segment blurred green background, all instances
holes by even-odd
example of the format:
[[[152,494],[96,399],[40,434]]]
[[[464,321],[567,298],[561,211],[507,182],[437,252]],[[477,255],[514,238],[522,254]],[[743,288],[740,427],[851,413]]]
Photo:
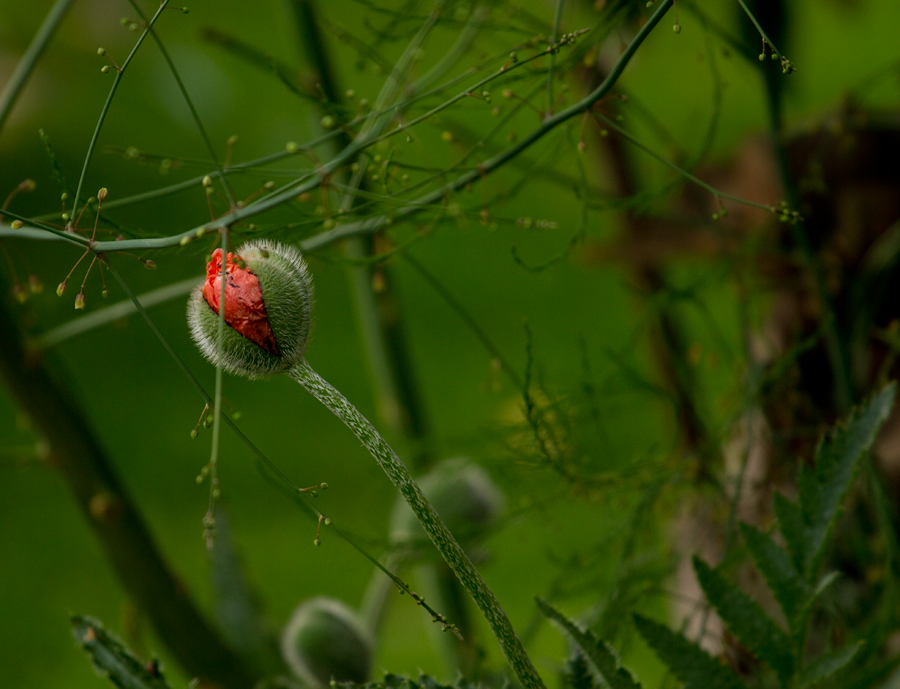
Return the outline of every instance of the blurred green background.
[[[675,432],[671,405],[641,382],[656,376],[646,337],[648,316],[628,271],[592,259],[582,244],[545,271],[527,272],[511,255],[535,265],[564,250],[581,222],[581,205],[573,192],[536,174],[510,198],[491,207],[491,215],[510,220],[487,228],[474,215],[443,224],[409,251],[445,285],[521,374],[526,367],[526,319],[533,336],[533,365],[542,400],[552,396],[577,409],[586,384],[594,385],[600,420],[583,433],[592,471],[608,480],[590,490],[574,491],[546,467],[522,457],[522,393],[491,364],[493,358],[444,299],[401,259],[390,262],[401,314],[437,457],[470,456],[506,490],[508,517],[486,542],[491,556],[481,570],[520,632],[536,615],[533,597],[551,592],[560,578],[572,585],[561,606],[573,613],[607,593],[624,534],[646,486],[671,470]],[[3,687],[103,687],[69,634],[68,613],[93,614],[143,652],[159,654],[175,687],[187,682],[115,579],[60,477],[40,461],[40,447],[14,402],[0,389],[0,662]],[[211,610],[208,556],[201,536],[209,489],[194,480],[209,456],[210,431],[189,438],[203,403],[140,318],[133,316],[72,338],[46,354],[51,367],[62,372],[170,563],[207,613]],[[202,39],[203,29],[216,27],[308,73],[287,2],[192,1],[189,14],[168,11],[157,25],[218,151],[236,134],[235,161],[253,159],[318,135],[321,112],[263,72]],[[16,198],[13,208],[23,216],[56,211],[60,198],[37,130],[47,132],[63,174],[74,184],[112,76],[100,73],[99,45],[121,62],[136,37],[119,23],[131,6],[110,0],[78,0],[64,20],[0,136],[0,198],[26,178],[37,180],[36,192]],[[394,490],[351,434],[316,401],[286,378],[254,383],[227,376],[224,393],[247,435],[299,486],[328,482],[316,505],[378,554],[384,549]],[[273,626],[281,626],[301,599],[325,593],[357,606],[372,575],[372,565],[325,528],[320,548],[313,545],[315,527],[258,475],[246,449],[225,429],[220,465],[223,499],[243,562]],[[744,141],[766,133],[766,113],[757,68],[734,55],[685,7],[680,7],[680,35],[665,18],[623,76],[621,85],[662,123],[682,150],[695,151],[703,141],[713,102],[709,47],[722,78],[722,109],[710,161],[727,161]],[[156,47],[147,40],[121,83],[85,182],[88,195],[105,185],[112,200],[211,171],[202,140]],[[871,75],[900,60],[900,4],[886,0],[800,0],[788,3],[791,31],[784,51],[798,68],[786,87],[786,117],[793,128],[820,121]],[[732,283],[721,264],[687,259],[672,269],[672,282],[698,287],[686,316],[710,427],[719,428],[739,407],[736,392],[744,366]],[[317,291],[315,333],[307,353],[311,363],[380,427],[344,259],[332,248],[308,256]],[[405,44],[372,37],[401,3],[333,0],[316,3],[341,87],[373,101],[385,78],[337,30],[344,29],[395,61]],[[3,240],[21,276],[34,271],[46,285],[43,293],[14,308],[24,328],[34,336],[77,317],[72,308],[79,272],[62,299],[52,293],[79,255],[75,248],[55,243]],[[394,596],[374,668],[452,678],[423,632],[431,620],[407,598]],[[492,126],[491,105],[470,98],[436,120],[416,127],[414,142],[401,145],[406,160],[443,164],[459,157],[473,143],[457,125],[483,132]],[[553,21],[556,2],[491,3],[490,19],[453,76],[490,56],[506,53]],[[154,236],[178,233],[209,219],[204,194],[199,187],[171,197],[118,210],[110,216],[134,233]],[[137,294],[202,273],[211,240],[177,250],[142,253],[159,265],[154,273],[117,259],[126,281]],[[50,2],[7,3],[0,8],[0,84],[6,80],[49,8]],[[163,334],[209,390],[215,374],[189,340],[181,297],[150,311]],[[530,156],[577,180],[579,117],[529,150]],[[528,645],[539,670],[551,683],[566,650],[561,636],[544,624]],[[434,64],[453,42],[470,9],[466,3],[450,3],[460,22],[440,24],[424,47],[423,65]],[[617,235],[617,213],[590,211],[584,228],[587,243],[601,246]],[[563,5],[562,30],[594,26],[602,14],[593,4],[572,2]],[[863,96],[868,107],[897,107],[897,77],[877,81]],[[731,33],[744,20],[736,2],[720,0],[703,9]],[[503,192],[529,173],[516,164],[483,182],[489,194]],[[649,189],[675,178],[671,170],[634,153]],[[132,161],[109,147],[186,161],[162,176],[157,162]],[[630,650],[631,666],[648,681],[660,671],[637,642]],[[294,164],[278,164],[275,171],[233,178],[240,196]],[[669,546],[649,522],[645,547],[663,562]],[[86,289],[88,313],[103,306],[95,274]],[[539,121],[526,109],[511,126],[521,137]],[[592,185],[604,188],[604,167],[584,157]],[[276,232],[276,237],[295,240],[316,232],[318,226]],[[403,459],[415,454],[407,439],[387,433]],[[523,217],[553,221],[551,228],[527,228],[513,221]],[[454,199],[467,208],[478,206],[479,187]],[[563,75],[570,100],[583,89],[577,78]],[[497,662],[497,646],[482,629],[481,643]],[[125,299],[118,285],[110,284],[110,303]],[[395,228],[401,239],[416,229],[408,222]],[[409,21],[400,34],[409,38],[419,25]],[[424,17],[430,6],[422,1],[411,14]],[[660,599],[649,597],[645,605],[662,611]],[[638,136],[652,130],[635,119]],[[277,222],[292,222],[289,208]],[[12,274],[0,263],[6,285]]]

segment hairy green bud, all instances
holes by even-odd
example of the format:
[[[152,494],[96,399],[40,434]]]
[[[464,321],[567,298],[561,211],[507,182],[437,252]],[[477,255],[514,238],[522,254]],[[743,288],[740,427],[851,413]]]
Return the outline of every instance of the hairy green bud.
[[[225,260],[226,283],[224,309],[225,328],[221,353],[218,347],[219,307],[222,290],[222,249],[217,249],[207,267],[206,282],[194,290],[188,302],[188,319],[192,336],[206,358],[215,365],[220,361],[226,371],[255,379],[286,371],[303,360],[310,333],[313,292],[312,279],[300,252],[291,246],[266,240],[254,240],[241,246],[238,253],[229,253]]]
[[[340,601],[323,596],[310,599],[296,608],[282,635],[281,646],[284,659],[295,675],[311,687],[326,688],[332,681],[341,682],[365,683],[369,677],[372,661],[372,642],[353,610]]]

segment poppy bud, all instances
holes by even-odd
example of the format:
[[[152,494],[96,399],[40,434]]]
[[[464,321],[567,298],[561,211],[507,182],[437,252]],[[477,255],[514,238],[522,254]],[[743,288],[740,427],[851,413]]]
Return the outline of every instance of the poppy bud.
[[[504,496],[482,468],[462,458],[444,460],[426,475],[417,480],[423,494],[432,505],[450,531],[463,544],[476,538],[492,523],[503,510]],[[390,523],[390,539],[394,544],[427,542],[427,538],[414,514],[404,501],[398,500],[393,508]]]
[[[308,600],[297,607],[285,628],[281,640],[282,652],[286,662],[296,676],[312,687],[327,687],[332,681],[362,684],[367,681],[371,669],[372,653],[372,642],[352,609],[340,601],[323,596]]]
[[[225,259],[226,284],[224,306],[225,329],[221,353],[218,347],[219,304],[222,294],[222,273],[223,251],[217,248],[208,264],[205,283],[194,290],[188,302],[188,319],[192,336],[206,358],[216,365],[221,360],[224,369],[234,374],[257,378],[286,371],[303,359],[309,337],[313,294],[311,277],[299,251],[290,246],[266,240],[254,240],[241,246],[238,253],[229,253]]]

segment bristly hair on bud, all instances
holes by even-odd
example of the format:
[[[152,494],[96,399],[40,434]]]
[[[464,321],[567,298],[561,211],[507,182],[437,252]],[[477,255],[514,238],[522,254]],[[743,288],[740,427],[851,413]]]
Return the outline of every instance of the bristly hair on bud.
[[[310,333],[313,292],[312,279],[300,252],[291,246],[266,240],[254,240],[243,245],[235,252],[223,257],[222,249],[216,249],[207,267],[205,284],[196,288],[189,299],[187,315],[192,337],[208,360],[215,365],[220,361],[227,372],[255,379],[284,372],[303,360]],[[224,309],[225,330],[221,354],[218,345],[218,330],[222,284],[223,258],[226,278]]]

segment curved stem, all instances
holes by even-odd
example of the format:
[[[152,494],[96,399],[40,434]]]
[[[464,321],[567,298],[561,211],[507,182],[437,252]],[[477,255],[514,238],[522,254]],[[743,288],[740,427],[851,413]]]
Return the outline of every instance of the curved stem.
[[[288,374],[328,408],[350,428],[367,449],[413,510],[423,528],[456,576],[475,601],[495,635],[510,666],[525,689],[546,689],[502,607],[488,586],[433,508],[425,498],[406,467],[393,450],[368,421],[344,396],[320,376],[304,360],[289,370]]]

